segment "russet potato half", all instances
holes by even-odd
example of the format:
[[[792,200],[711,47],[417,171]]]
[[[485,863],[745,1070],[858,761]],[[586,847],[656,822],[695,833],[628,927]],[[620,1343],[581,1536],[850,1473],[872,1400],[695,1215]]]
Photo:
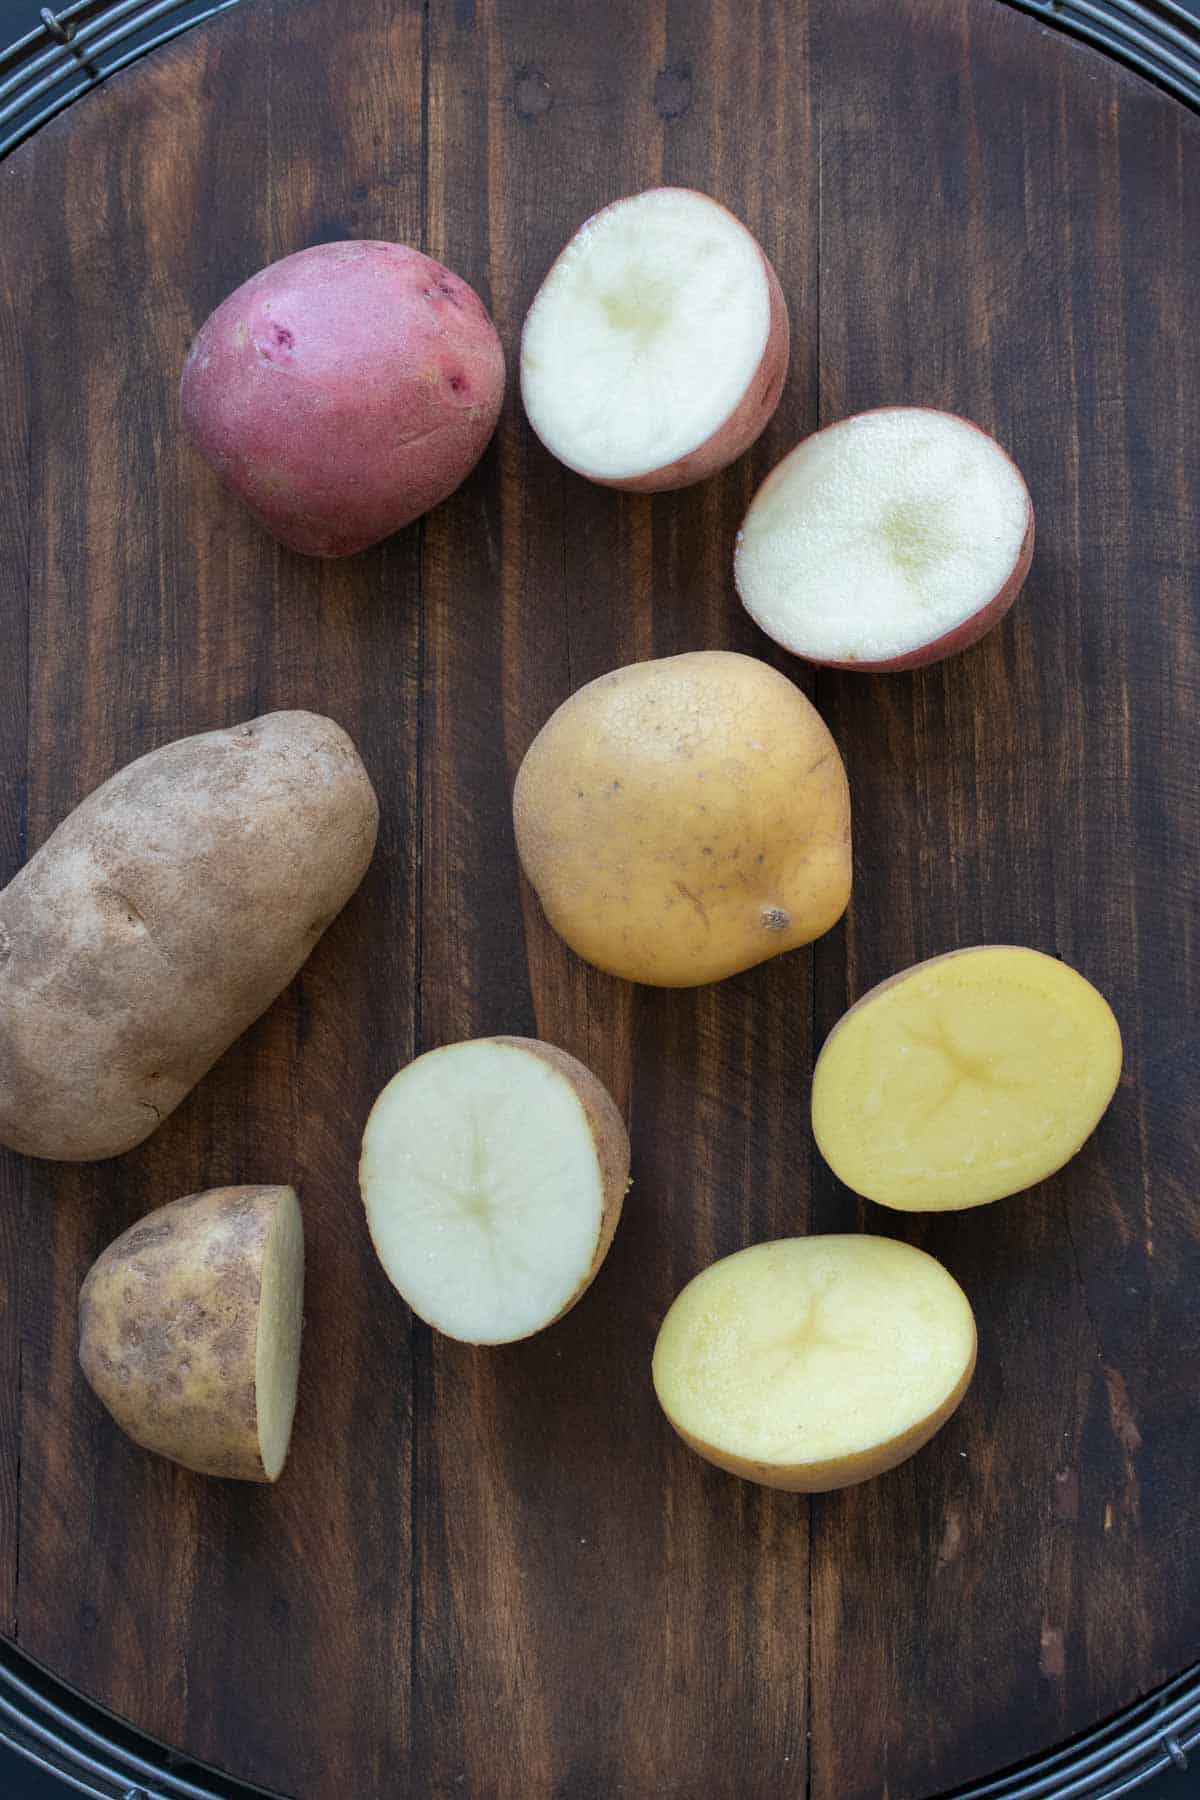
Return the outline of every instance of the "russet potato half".
[[[139,1445],[203,1474],[260,1482],[276,1481],[286,1460],[296,1400],[303,1315],[304,1242],[299,1203],[292,1187],[245,1185],[208,1190],[170,1202],[133,1225],[102,1252],[85,1278],[79,1298],[79,1358],[85,1378],[121,1429]]]

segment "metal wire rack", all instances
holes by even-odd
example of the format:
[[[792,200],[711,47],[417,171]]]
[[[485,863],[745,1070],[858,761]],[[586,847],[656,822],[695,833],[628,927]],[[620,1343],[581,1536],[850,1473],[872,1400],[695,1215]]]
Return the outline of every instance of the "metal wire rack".
[[[204,1770],[121,1724],[27,1661],[14,1646],[0,1643],[0,1741],[90,1800],[255,1800],[263,1791]],[[959,1792],[942,1800],[1119,1800],[1160,1774],[1200,1765],[1200,1669],[1196,1667],[1107,1724],[1017,1770]]]
[[[0,158],[9,152],[51,118],[131,62],[198,23],[237,4],[237,0],[115,0],[74,0],[55,12],[43,6],[38,25],[6,50],[0,51]]]
[[[16,1646],[0,1641],[0,1740],[76,1792],[96,1800],[250,1800],[262,1791],[202,1769],[120,1723],[29,1662]],[[237,5],[239,0],[74,0],[56,11],[43,7],[38,25],[0,54],[0,158],[58,113],[138,58],[200,22]],[[1111,1721],[1041,1759],[943,1800],[1119,1800],[1161,1773],[1186,1770],[1190,1755],[1200,1764],[1200,1671],[1200,1665]],[[1200,22],[1174,0],[1004,0],[1008,3],[1094,45],[1200,112]]]
[[[56,12],[45,6],[35,28],[0,54],[0,156],[5,155],[57,113],[139,57],[201,21],[238,4],[238,0],[72,0]],[[1006,0],[1011,4],[1095,45],[1169,91],[1190,107],[1200,110],[1200,35],[1195,18],[1174,0]]]
[[[1195,16],[1174,0],[1068,0],[1006,0],[1020,10],[1034,14],[1055,27],[1090,42],[1160,86],[1196,110],[1200,110],[1200,26]]]

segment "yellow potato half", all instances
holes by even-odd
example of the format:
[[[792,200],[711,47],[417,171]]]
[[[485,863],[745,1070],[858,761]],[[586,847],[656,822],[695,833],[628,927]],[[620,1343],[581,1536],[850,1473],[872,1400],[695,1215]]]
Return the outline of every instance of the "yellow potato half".
[[[581,957],[614,975],[655,986],[686,987],[719,980],[812,940],[829,930],[846,910],[851,878],[849,793],[843,763],[827,727],[799,689],[767,664],[739,654],[709,650],[635,664],[611,672],[577,691],[553,714],[526,753],[514,789],[514,820],[521,861],[552,926]]]
[[[818,1057],[812,1085],[812,1123],[820,1152],[842,1181],[870,1200],[904,1211],[936,1211],[981,1205],[1033,1186],[1067,1163],[1095,1128],[1115,1092],[1123,1061],[1120,1029],[1104,997],[1080,974],[1051,956],[1023,947],[996,945],[966,949],[922,962],[871,989],[835,1026]]]
[[[936,1259],[905,1243],[867,1235],[826,1235],[760,1243],[712,1264],[684,1287],[665,1317],[654,1351],[653,1378],[659,1402],[678,1435],[704,1459],[744,1479],[787,1491],[825,1491],[854,1484],[890,1470],[926,1443],[955,1410],[968,1387],[975,1365],[976,1333],[972,1309],[959,1285]]]

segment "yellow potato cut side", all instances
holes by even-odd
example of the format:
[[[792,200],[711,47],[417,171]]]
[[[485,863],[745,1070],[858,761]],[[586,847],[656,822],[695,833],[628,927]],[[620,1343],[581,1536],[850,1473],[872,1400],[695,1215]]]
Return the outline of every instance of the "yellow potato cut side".
[[[957,1407],[975,1369],[976,1335],[972,1310],[961,1288],[937,1260],[904,1243],[862,1234],[787,1239],[755,1245],[711,1265],[682,1289],[663,1322],[654,1352],[653,1379],[660,1404],[677,1433],[699,1456],[742,1478],[789,1491],[825,1491],[861,1482],[894,1467],[927,1442]]]
[[[872,990],[837,1024],[818,1057],[812,1088],[812,1126],[820,1151],[839,1178],[860,1195],[902,1211],[936,1211],[981,1205],[1028,1188],[1049,1176],[1073,1156],[1098,1124],[1116,1088],[1122,1064],[1121,1032],[1109,1005],[1094,987],[1073,969],[1046,954],[1016,946],[983,946],[952,953],[914,966]]]
[[[297,1397],[303,1317],[304,1250],[301,1212],[294,1189],[281,1189],[263,1258],[255,1352],[255,1384],[259,1451],[267,1481],[277,1480],[286,1461]]]
[[[565,1314],[588,1286],[607,1252],[628,1181],[629,1145],[623,1121],[601,1082],[572,1056],[534,1040],[498,1038],[462,1042],[427,1053],[402,1070],[381,1093],[366,1124],[360,1166],[360,1183],[371,1237],[386,1274],[415,1313],[444,1334],[474,1344],[502,1344],[529,1336]]]

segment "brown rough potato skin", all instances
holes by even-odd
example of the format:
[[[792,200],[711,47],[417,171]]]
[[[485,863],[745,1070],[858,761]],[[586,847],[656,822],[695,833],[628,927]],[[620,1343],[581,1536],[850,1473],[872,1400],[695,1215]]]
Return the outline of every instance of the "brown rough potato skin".
[[[79,1297],[79,1360],[87,1381],[122,1430],[137,1444],[203,1474],[266,1482],[257,1431],[256,1344],[263,1257],[277,1205],[289,1189],[269,1186],[233,1186],[186,1196],[156,1210],[126,1231],[100,1255],[85,1279]]]
[[[374,850],[379,809],[371,782],[348,736],[331,720],[306,712],[278,712],[233,727],[175,741],[128,765],[80,804],[0,895],[0,1142],[28,1155],[63,1160],[92,1160],[121,1154],[149,1136],[231,1044],[288,985],[325,929],[359,885]]]
[[[586,1115],[600,1166],[604,1199],[601,1226],[591,1265],[585,1280],[553,1323],[570,1311],[590,1286],[607,1255],[630,1183],[631,1146],[624,1119],[605,1086],[588,1067],[566,1051],[540,1040],[511,1036],[497,1036],[493,1041],[519,1048],[538,1057],[571,1083]]]

